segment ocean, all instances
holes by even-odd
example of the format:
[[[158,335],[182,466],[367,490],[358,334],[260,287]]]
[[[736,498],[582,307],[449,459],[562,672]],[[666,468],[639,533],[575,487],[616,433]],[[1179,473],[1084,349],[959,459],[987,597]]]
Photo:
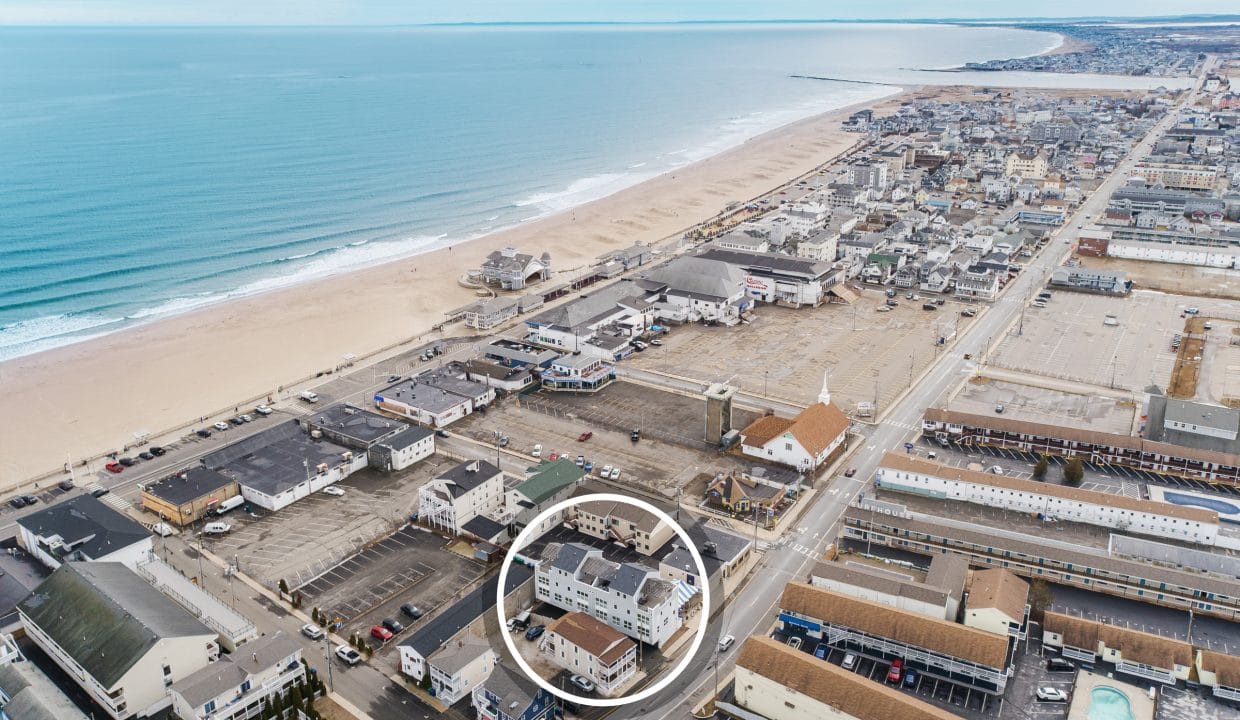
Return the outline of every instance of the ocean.
[[[1004,28],[803,23],[797,24],[525,25],[323,29],[319,28],[0,28],[0,360],[28,354],[226,300],[426,251],[572,207],[712,154],[795,119],[892,93],[888,86],[799,79],[792,75],[869,78],[1042,52],[1059,43],[1056,35]]]

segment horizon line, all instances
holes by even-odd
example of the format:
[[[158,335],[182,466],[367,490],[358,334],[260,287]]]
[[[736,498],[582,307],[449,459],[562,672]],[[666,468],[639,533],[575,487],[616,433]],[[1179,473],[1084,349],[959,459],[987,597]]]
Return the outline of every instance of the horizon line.
[[[798,18],[746,19],[592,20],[527,20],[443,21],[420,23],[323,23],[319,24],[265,23],[234,24],[230,23],[107,22],[85,23],[0,23],[0,27],[51,28],[276,28],[393,28],[595,26],[699,25],[748,24],[972,24],[1033,23],[1066,24],[1133,21],[1146,22],[1179,20],[1183,21],[1194,20],[1209,21],[1232,20],[1240,23],[1240,13],[1196,13],[1175,15],[1037,16],[911,18]]]

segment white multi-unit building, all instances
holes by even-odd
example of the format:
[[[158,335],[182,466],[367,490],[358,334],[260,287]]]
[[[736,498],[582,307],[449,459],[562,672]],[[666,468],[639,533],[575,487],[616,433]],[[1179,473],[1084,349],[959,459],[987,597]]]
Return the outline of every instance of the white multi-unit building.
[[[55,570],[63,561],[87,561],[120,562],[131,568],[150,557],[153,546],[151,533],[145,528],[91,495],[81,495],[17,519],[19,545],[50,569]]]
[[[585,501],[575,505],[566,512],[566,522],[573,525],[580,532],[601,539],[626,545],[644,555],[651,556],[675,536],[673,528],[660,520],[658,516],[632,504],[610,501]]]
[[[637,643],[629,637],[590,615],[580,612],[569,612],[549,624],[540,647],[545,656],[554,664],[571,672],[585,676],[594,682],[600,695],[607,697],[621,689],[637,672]]]
[[[302,653],[299,643],[286,635],[277,633],[248,643],[238,652],[222,657],[216,662],[175,683],[168,689],[176,717],[182,720],[246,720],[259,717],[268,698],[285,693],[301,679],[307,676],[307,668],[301,663]]]
[[[633,564],[617,563],[604,559],[602,551],[577,543],[550,543],[544,551],[535,571],[535,597],[565,610],[587,613],[629,636],[653,645],[662,646],[681,626],[680,610],[685,601],[680,594],[680,585],[660,578],[657,571]]]
[[[899,453],[888,452],[885,456],[876,474],[875,486],[886,491],[911,493],[939,499],[960,501],[1042,515],[1047,518],[1107,527],[1131,533],[1209,545],[1215,544],[1219,528],[1218,514],[1214,510],[1138,499],[1125,496],[1049,484],[949,466]]]
[[[475,518],[489,519],[488,528],[492,526],[503,529],[495,515],[504,508],[505,494],[502,471],[484,460],[471,460],[459,464],[434,478],[419,490],[418,518],[432,527],[455,535],[468,532],[488,541],[493,539],[488,531],[478,527]]]
[[[16,608],[27,635],[114,720],[156,713],[173,703],[167,689],[219,659],[218,634],[121,564],[114,562],[65,562]]]

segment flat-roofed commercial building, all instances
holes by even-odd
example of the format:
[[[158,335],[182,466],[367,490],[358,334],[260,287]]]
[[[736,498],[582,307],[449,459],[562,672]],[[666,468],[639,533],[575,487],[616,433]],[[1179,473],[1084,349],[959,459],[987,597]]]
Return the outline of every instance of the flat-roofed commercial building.
[[[1127,496],[1056,485],[950,466],[901,453],[889,452],[883,457],[875,479],[875,486],[886,491],[906,493],[942,500],[953,500],[1027,513],[1036,513],[1053,520],[1064,520],[1122,530],[1126,532],[1213,546],[1218,536],[1219,524],[1217,512],[1205,508],[1131,498]]]
[[[220,473],[203,467],[192,467],[160,480],[144,484],[141,493],[141,502],[144,509],[160,517],[165,521],[182,527],[199,521],[221,502],[240,494],[240,488],[235,480]]]
[[[875,512],[859,507],[849,507],[842,517],[841,537],[875,546],[882,545],[933,557],[948,552],[964,556],[972,566],[1005,568],[1023,577],[1037,579],[1144,602],[1234,620],[1240,620],[1240,583],[1236,579],[1197,570],[1189,571],[1107,555],[1107,551],[1008,530],[904,511]]]
[[[908,576],[857,563],[819,562],[811,572],[811,585],[937,619],[954,620],[958,614],[968,567],[967,561],[953,555],[943,555],[935,558],[933,562],[951,563],[959,568],[959,581],[953,589],[950,581],[943,586],[929,582],[933,575],[946,580],[946,573],[927,573],[927,582],[918,581]]]
[[[1043,454],[1061,457],[1081,457],[1084,462],[1097,466],[1116,466],[1154,475],[1234,486],[1240,485],[1240,455],[1197,449],[1125,435],[1030,422],[995,416],[969,413],[929,407],[924,414],[922,431],[924,436],[969,447],[990,447],[1016,450],[1033,456]]]
[[[1177,681],[1189,679],[1195,660],[1193,645],[1185,641],[1055,612],[1046,611],[1043,621],[1043,645],[1058,648],[1063,656],[1090,663],[1100,660],[1114,664],[1117,672],[1142,678],[1151,681],[1174,685]]]
[[[149,557],[153,548],[152,535],[146,528],[91,495],[80,495],[18,519],[18,544],[53,571],[64,561],[96,561],[119,562],[131,568]]]
[[[877,718],[896,720],[953,720],[958,716],[921,701],[915,697],[792,648],[771,638],[755,636],[747,639],[738,654],[734,690],[737,705],[758,716],[780,720],[871,720]]]
[[[708,248],[696,256],[700,258],[718,261],[737,267],[743,271],[745,293],[748,297],[766,302],[779,303],[794,307],[817,306],[828,300],[828,292],[842,280],[842,273],[830,262],[800,258],[778,253],[749,252],[719,248]]]
[[[1002,694],[1006,685],[1010,663],[1009,638],[952,622],[926,616],[794,581],[786,586],[780,601],[779,623],[786,635],[802,634],[832,647],[851,650],[885,661],[901,658],[906,666],[926,675],[991,694]]]

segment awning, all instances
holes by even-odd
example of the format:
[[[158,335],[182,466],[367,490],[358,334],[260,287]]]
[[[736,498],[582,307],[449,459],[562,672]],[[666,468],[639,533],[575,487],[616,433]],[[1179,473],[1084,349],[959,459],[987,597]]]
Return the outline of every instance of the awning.
[[[680,579],[676,584],[676,588],[678,599],[682,605],[695,595],[701,591],[700,587],[690,585]]]

